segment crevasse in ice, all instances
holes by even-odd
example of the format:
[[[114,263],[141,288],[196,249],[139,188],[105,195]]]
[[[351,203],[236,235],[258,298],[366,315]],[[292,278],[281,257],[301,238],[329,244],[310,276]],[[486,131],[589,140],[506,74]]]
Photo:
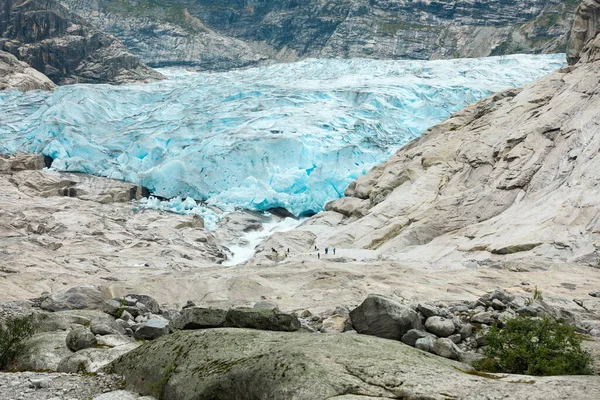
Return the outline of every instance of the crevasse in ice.
[[[563,65],[564,55],[517,55],[491,58],[436,61],[312,60],[223,73],[198,73],[164,70],[169,80],[146,85],[76,85],[60,87],[54,92],[0,92],[0,152],[41,152],[54,158],[53,169],[84,172],[144,184],[155,194],[166,198],[189,197],[225,208],[238,207],[262,210],[282,206],[297,215],[319,211],[327,201],[340,196],[351,181],[385,159],[402,145],[466,105],[504,88],[519,86],[551,72]]]

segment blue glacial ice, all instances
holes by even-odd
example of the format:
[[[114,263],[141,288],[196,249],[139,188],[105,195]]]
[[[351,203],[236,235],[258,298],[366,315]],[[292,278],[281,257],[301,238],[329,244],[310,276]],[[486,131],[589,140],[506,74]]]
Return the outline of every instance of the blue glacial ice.
[[[169,80],[145,85],[110,86],[106,85],[76,85],[60,87],[54,92],[0,92],[0,152],[39,152],[54,158],[53,169],[85,172],[146,185],[155,195],[172,198],[204,200],[223,209],[236,207],[263,210],[275,207],[285,207],[297,216],[320,211],[326,202],[340,196],[351,181],[386,159],[401,146],[463,107],[501,89],[519,86],[543,76],[564,65],[564,55],[516,55],[500,57],[435,61],[312,60],[223,73],[197,73],[163,69]],[[193,206],[181,200],[172,204],[173,208]]]

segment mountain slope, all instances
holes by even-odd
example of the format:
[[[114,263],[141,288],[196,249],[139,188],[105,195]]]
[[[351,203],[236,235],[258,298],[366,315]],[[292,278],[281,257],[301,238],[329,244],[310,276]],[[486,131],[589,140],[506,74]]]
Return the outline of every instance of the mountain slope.
[[[468,107],[441,124],[430,129],[421,137],[403,148],[389,160],[353,182],[345,192],[345,196],[326,205],[328,211],[309,220],[301,229],[317,233],[316,245],[371,249],[389,258],[428,266],[449,267],[453,265],[489,265],[498,260],[550,260],[588,263],[595,266],[600,258],[600,206],[597,201],[600,195],[600,156],[599,108],[600,104],[600,64],[596,44],[600,39],[596,25],[586,24],[588,30],[579,36],[590,38],[581,46],[581,54],[570,47],[570,54],[582,60],[523,88],[502,92]],[[584,5],[579,8],[576,20],[584,13],[593,13],[587,20],[595,23],[598,9]]]
[[[361,57],[383,59],[429,59],[484,56],[517,53],[554,53],[563,51],[566,44],[566,33],[571,25],[573,12],[577,4],[574,0],[439,0],[337,0],[333,1],[313,0],[243,0],[158,1],[152,0],[62,0],[72,9],[101,29],[116,36],[134,53],[150,66],[186,65],[206,69],[226,69],[273,61],[291,61],[303,58]]]
[[[101,33],[81,18],[54,0],[0,0],[0,49],[11,53],[51,79],[55,84],[88,83],[120,83],[140,81],[144,82],[163,79],[162,75],[141,63],[139,59],[133,55],[114,37]]]

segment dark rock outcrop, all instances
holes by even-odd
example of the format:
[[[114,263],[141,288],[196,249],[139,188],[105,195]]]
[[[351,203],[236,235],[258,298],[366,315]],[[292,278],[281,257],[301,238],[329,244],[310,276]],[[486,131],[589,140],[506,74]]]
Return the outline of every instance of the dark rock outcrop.
[[[566,44],[566,34],[570,27],[576,2],[557,0],[508,1],[486,0],[441,1],[351,0],[320,1],[272,0],[257,1],[169,0],[159,2],[124,0],[62,0],[98,28],[116,36],[135,54],[150,66],[191,66],[203,69],[219,70],[249,66],[272,61],[291,61],[307,57],[344,58],[356,57],[388,59],[429,59],[484,56],[517,53],[563,52]]]
[[[108,83],[147,82],[163,79],[161,74],[142,64],[138,57],[134,56],[115,38],[100,32],[83,19],[66,8],[55,0],[0,0],[0,49],[10,53],[45,75],[57,84],[88,83]]]
[[[393,300],[379,295],[369,295],[361,305],[349,313],[354,327],[358,333],[366,334],[380,337],[390,339],[400,340],[407,332],[413,329],[420,329],[422,325],[419,317],[416,311]]]

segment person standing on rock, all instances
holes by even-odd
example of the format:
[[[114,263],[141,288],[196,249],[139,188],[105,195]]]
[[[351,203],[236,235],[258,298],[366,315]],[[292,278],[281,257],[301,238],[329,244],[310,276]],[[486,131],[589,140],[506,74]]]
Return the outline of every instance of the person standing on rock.
[[[320,259],[320,253],[317,253],[318,259]]]
[[[329,250],[327,246],[325,249],[325,255],[329,254],[328,253],[328,249]]]
[[[337,254],[336,253],[336,249],[334,246],[333,251],[333,255]]]

